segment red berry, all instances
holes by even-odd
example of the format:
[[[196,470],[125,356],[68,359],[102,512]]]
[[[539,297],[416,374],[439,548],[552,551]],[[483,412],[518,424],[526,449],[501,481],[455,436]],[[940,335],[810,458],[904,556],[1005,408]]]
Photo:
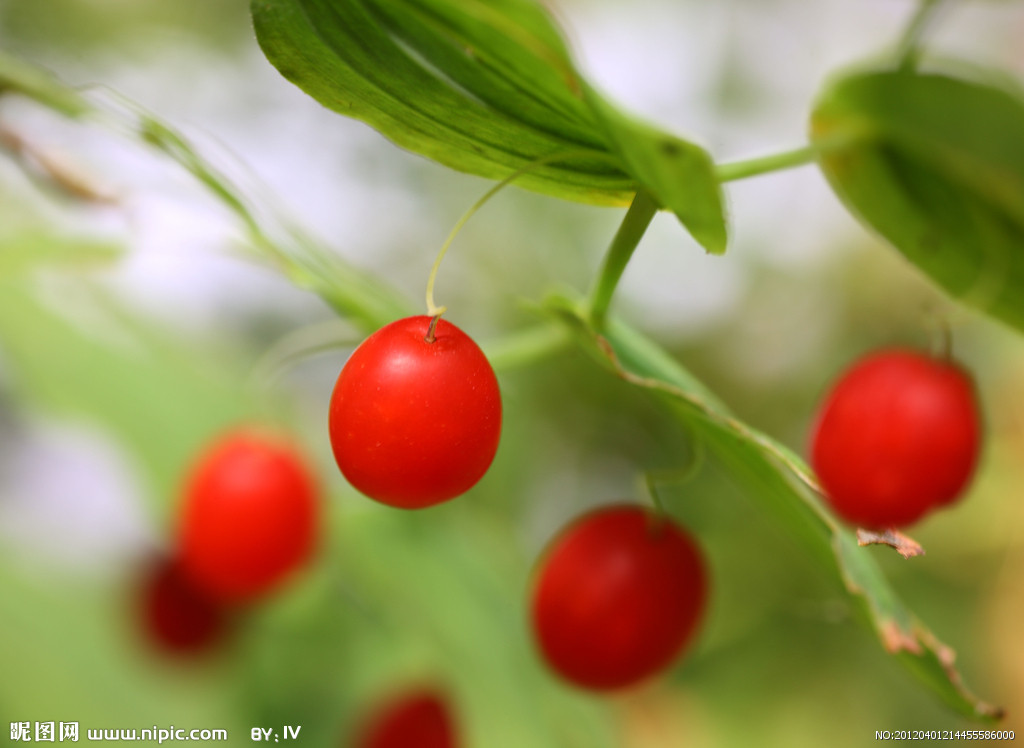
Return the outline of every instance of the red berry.
[[[533,600],[533,626],[539,646],[550,666],[567,680],[587,689],[604,690],[629,686],[667,667],[692,639],[706,604],[707,584],[704,562],[694,540],[674,521],[638,506],[623,505],[604,508],[585,515],[566,528],[549,548],[541,562]]]
[[[170,560],[163,560],[148,568],[141,592],[141,612],[145,633],[154,646],[165,653],[173,655],[196,655],[209,650],[221,640],[225,627],[225,615],[223,609],[203,591],[196,587],[183,573],[179,564]]]
[[[840,378],[823,405],[812,439],[812,462],[826,495],[837,514],[853,524],[872,529],[909,526],[930,510],[959,498],[975,469],[980,445],[980,420],[972,378],[957,365],[912,351],[886,350],[862,358]]]
[[[407,692],[391,699],[379,708],[363,728],[355,745],[359,748],[457,748],[456,730],[446,702],[440,695],[431,690],[424,689]]]
[[[319,511],[317,489],[311,472],[291,444],[277,437],[257,432],[240,431],[226,435],[203,452],[186,487],[181,530],[181,555],[184,568],[195,581],[218,599],[237,602],[252,599],[268,592],[307,560],[313,548]]]
[[[469,490],[487,471],[495,455],[500,437],[502,410],[498,384],[492,368],[480,348],[456,326],[439,319],[431,341],[427,340],[432,317],[418,316],[398,320],[373,333],[353,353],[339,375],[330,403],[329,434],[337,464],[348,481],[366,496],[392,506],[409,509],[427,507],[453,498]]]

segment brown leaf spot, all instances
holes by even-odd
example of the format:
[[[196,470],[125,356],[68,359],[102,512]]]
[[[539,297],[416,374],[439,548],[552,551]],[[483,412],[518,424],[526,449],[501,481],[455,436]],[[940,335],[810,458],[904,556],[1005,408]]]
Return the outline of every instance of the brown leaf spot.
[[[903,650],[919,656],[923,652],[921,644],[914,635],[903,630],[895,621],[889,620],[882,625],[879,632],[884,647],[889,654],[897,654]]]
[[[864,546],[878,544],[890,546],[906,559],[917,556],[925,556],[925,550],[918,542],[894,529],[886,530],[882,532],[874,532],[858,528],[857,533],[858,546]]]

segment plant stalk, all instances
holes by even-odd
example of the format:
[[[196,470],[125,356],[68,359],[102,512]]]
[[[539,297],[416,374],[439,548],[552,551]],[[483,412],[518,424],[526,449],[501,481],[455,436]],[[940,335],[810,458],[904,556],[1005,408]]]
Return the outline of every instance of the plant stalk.
[[[944,0],[920,0],[915,13],[906,27],[896,47],[896,55],[897,67],[904,71],[911,71],[916,67],[920,53],[920,43],[928,27],[934,20],[936,14]]]
[[[718,165],[716,169],[717,177],[720,182],[733,181],[791,168],[802,166],[814,162],[821,148],[814,145],[808,145],[799,148],[766,156]]]
[[[633,253],[658,209],[658,205],[651,195],[641,189],[636,194],[606,254],[595,286],[591,294],[589,319],[594,328],[599,330],[603,327],[614,292]]]

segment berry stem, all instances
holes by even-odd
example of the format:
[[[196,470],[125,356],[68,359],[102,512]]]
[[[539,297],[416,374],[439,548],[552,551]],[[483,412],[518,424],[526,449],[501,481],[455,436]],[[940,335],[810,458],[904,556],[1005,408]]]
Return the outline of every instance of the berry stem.
[[[440,311],[439,313],[432,317],[428,327],[428,329],[424,339],[427,343],[431,344],[435,342],[436,338],[435,334],[437,325],[441,315]],[[443,312],[443,307],[441,311]]]
[[[641,188],[637,193],[607,251],[595,286],[591,295],[589,318],[592,324],[597,330],[603,327],[614,292],[632,255],[659,207],[652,196]]]
[[[657,484],[661,476],[651,472],[646,472],[644,475],[644,480],[647,492],[651,499],[659,518],[666,516],[666,510],[657,488]]]
[[[343,348],[355,348],[364,336],[355,334],[351,324],[337,318],[333,318],[328,321],[307,326],[296,330],[274,342],[261,356],[252,367],[248,380],[259,389],[269,389],[292,366],[312,356],[326,351]]]
[[[935,347],[937,357],[947,363],[953,360],[953,336],[949,321],[941,318],[938,322]]]
[[[928,27],[934,20],[937,12],[944,0],[920,0],[917,9],[905,29],[896,47],[897,68],[908,73],[914,70],[920,57],[920,42]]]
[[[605,158],[612,160],[610,156],[589,150],[579,149],[580,150],[562,151],[546,155],[535,160],[515,171],[492,187],[463,214],[453,227],[438,253],[429,274],[426,291],[427,316],[438,317],[446,311],[446,307],[436,305],[434,298],[434,288],[440,265],[454,239],[472,216],[496,194],[518,178],[543,166],[562,160],[569,160],[580,157]]]
[[[694,439],[691,443],[691,451],[688,462],[679,468],[644,472],[643,477],[645,486],[659,516],[664,517],[668,515],[657,487],[659,484],[670,483],[681,485],[687,483],[698,473],[704,462],[704,452],[703,443]]]

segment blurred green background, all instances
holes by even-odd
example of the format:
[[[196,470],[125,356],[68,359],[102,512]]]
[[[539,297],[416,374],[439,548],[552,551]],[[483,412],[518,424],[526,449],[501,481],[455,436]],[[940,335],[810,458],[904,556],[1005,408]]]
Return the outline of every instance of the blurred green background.
[[[326,436],[326,406],[334,379],[361,333],[277,272],[247,260],[235,220],[174,164],[105,131],[65,121],[26,100],[0,98],[0,135],[26,143],[112,200],[71,198],[14,158],[0,157],[0,735],[15,721],[78,721],[85,728],[228,728],[231,744],[250,742],[250,728],[301,725],[302,744],[341,747],[378,696],[411,681],[434,680],[448,688],[468,748],[660,748],[672,746],[863,746],[880,730],[972,729],[915,683],[856,621],[842,590],[711,460],[690,483],[663,489],[670,511],[699,536],[712,568],[712,601],[697,645],[665,678],[608,699],[575,692],[547,673],[532,651],[525,604],[533,561],[558,528],[588,507],[642,496],[640,473],[686,463],[689,441],[648,397],[612,379],[575,351],[500,373],[506,418],[498,460],[475,490],[451,503],[415,514],[386,509],[354,493],[335,469]],[[658,216],[623,279],[615,309],[666,346],[748,421],[803,453],[816,402],[831,379],[856,355],[884,344],[930,345],[941,320],[952,325],[956,354],[977,376],[989,430],[983,461],[968,497],[913,529],[929,555],[906,562],[886,548],[869,548],[912,609],[956,651],[967,685],[1010,713],[1001,728],[1024,729],[1024,542],[1020,496],[1024,487],[1024,344],[1009,330],[949,303],[912,268],[847,217],[814,167],[728,185],[734,243],[725,257],[706,256],[670,216]],[[418,308],[429,267],[450,226],[490,184],[403,153],[363,125],[332,115],[279,77],[255,47],[245,0],[0,0],[0,45],[75,84],[109,88],[143,104],[202,144],[247,189],[260,191],[350,262],[382,277]],[[810,102],[827,72],[889,46],[914,7],[910,0],[756,0],[709,3],[692,0],[563,0],[557,10],[586,70],[623,104],[706,145],[719,161],[800,145]],[[152,651],[140,630],[137,595],[141,564],[172,542],[183,472],[203,444],[227,426],[258,420],[284,425],[301,440],[318,466],[330,509],[316,563],[273,599],[239,617],[229,647],[199,661],[171,660]],[[587,288],[622,212],[570,204],[509,189],[468,224],[445,263],[436,290],[451,319],[484,345],[534,321],[528,305],[554,286]],[[934,38],[936,48],[1024,75],[1024,10],[1018,2],[955,3]],[[332,347],[294,360],[287,354],[311,342]]]

